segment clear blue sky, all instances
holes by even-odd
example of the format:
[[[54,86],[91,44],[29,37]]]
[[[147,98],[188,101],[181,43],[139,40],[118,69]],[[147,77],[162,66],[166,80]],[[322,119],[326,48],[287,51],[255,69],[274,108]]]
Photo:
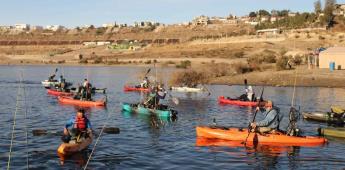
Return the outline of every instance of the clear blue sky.
[[[0,4],[0,10],[2,15],[0,15],[0,25],[12,25],[16,23],[27,23],[33,25],[39,25],[58,24],[70,27],[94,24],[94,25],[99,26],[104,23],[114,22],[131,24],[135,21],[141,21],[146,20],[155,21],[168,24],[190,21],[195,17],[203,14],[209,16],[226,16],[230,14],[239,15],[246,15],[251,11],[255,11],[259,9],[265,9],[269,11],[273,9],[288,9],[292,11],[313,11],[313,4],[316,0],[3,0]],[[345,3],[345,0],[338,0],[337,3]]]

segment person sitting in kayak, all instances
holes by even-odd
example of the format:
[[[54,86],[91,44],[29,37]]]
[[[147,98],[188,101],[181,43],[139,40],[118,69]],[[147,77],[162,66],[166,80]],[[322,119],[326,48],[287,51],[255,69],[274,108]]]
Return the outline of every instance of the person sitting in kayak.
[[[65,80],[63,77],[63,75],[60,75],[59,79],[58,80],[59,85],[58,83],[57,87],[60,92],[61,91],[65,91],[66,90],[66,86],[64,85],[66,85]]]
[[[81,93],[82,95],[81,100],[85,100],[89,101],[93,100],[91,99],[92,95],[91,97],[92,90],[92,86],[87,79],[84,79],[83,86]]]
[[[85,115],[85,111],[82,109],[81,109],[77,111],[76,115],[69,119],[64,128],[64,135],[62,138],[63,142],[68,143],[79,143],[83,141],[85,139],[92,136],[91,124],[87,117]],[[71,128],[70,130],[68,129]]]
[[[79,82],[76,89],[76,92],[74,96],[74,99],[76,99],[80,100],[82,97],[82,91],[83,87]]]
[[[144,103],[145,106],[151,108],[156,108],[160,105],[159,104],[160,99],[165,99],[166,93],[167,93],[166,90],[164,90],[159,84],[156,88],[155,86],[153,91],[149,94],[148,98]]]
[[[149,86],[149,82],[150,84],[148,77],[145,77],[140,85],[142,89],[143,88],[148,88]]]
[[[234,99],[233,98],[229,98],[227,99],[233,100],[248,101],[253,101],[257,100],[255,98],[255,94],[252,88],[252,86],[247,86],[249,87],[245,89],[245,94],[243,94],[239,97]]]
[[[141,85],[136,85],[135,88],[149,88],[150,83],[148,77],[144,77],[144,78],[140,84]]]
[[[273,132],[277,130],[279,130],[280,119],[280,115],[279,114],[280,110],[279,108],[274,106],[272,101],[267,101],[264,106],[264,108],[260,109],[260,107],[258,107],[257,106],[256,111],[263,110],[265,111],[263,112],[265,116],[264,120],[263,120],[256,122],[251,123],[250,126],[252,127],[252,131],[258,132],[261,133],[268,133]]]

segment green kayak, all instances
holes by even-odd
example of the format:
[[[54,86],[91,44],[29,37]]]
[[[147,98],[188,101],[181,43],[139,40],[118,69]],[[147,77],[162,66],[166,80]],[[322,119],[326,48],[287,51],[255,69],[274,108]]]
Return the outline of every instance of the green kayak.
[[[158,109],[153,109],[147,108],[140,104],[133,104],[125,103],[122,105],[122,109],[125,111],[130,112],[134,112],[140,114],[144,114],[148,115],[152,113],[155,114],[160,117],[169,117],[176,118],[177,116],[177,111],[174,110],[169,108],[166,106],[162,106]]]
[[[320,112],[306,112],[302,113],[304,119],[317,121],[322,122],[324,122],[332,124],[345,124],[345,119],[343,115],[330,112],[324,112],[326,113]]]
[[[345,138],[345,128],[333,128],[329,127],[331,128],[319,128],[318,130],[320,135],[327,136],[336,137]]]

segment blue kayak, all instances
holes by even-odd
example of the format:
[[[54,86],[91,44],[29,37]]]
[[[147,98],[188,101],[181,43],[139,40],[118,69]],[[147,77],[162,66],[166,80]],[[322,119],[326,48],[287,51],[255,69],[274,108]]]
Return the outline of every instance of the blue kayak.
[[[142,106],[144,105],[138,104],[134,104],[124,103],[122,107],[123,110],[129,112],[134,112],[140,114],[144,114],[148,115],[153,113],[160,117],[176,117],[178,112],[172,109],[168,108],[153,109]]]

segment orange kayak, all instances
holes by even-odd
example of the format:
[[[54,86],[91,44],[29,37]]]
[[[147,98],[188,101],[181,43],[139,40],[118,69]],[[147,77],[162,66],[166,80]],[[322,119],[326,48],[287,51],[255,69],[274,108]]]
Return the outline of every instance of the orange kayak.
[[[104,99],[102,100],[97,101],[93,101],[77,100],[70,97],[59,96],[58,99],[60,103],[67,104],[82,106],[86,107],[99,106],[104,106],[106,105],[106,101]]]
[[[57,151],[59,155],[60,154],[65,155],[69,155],[80,151],[86,148],[92,143],[93,138],[92,136],[79,143],[63,143],[59,146]]]
[[[47,93],[51,95],[58,96],[62,95],[65,96],[72,96],[73,94],[74,93],[66,92],[58,91],[54,89],[47,89]]]
[[[286,146],[314,146],[321,145],[327,142],[327,139],[322,137],[304,136],[288,136],[282,133],[278,132],[273,134],[264,134],[262,135],[258,133],[250,133],[248,138],[247,143],[272,144],[276,144]],[[196,126],[196,133],[197,137],[209,138],[214,139],[218,139],[244,142],[248,135],[248,129],[230,128],[210,127]]]
[[[151,90],[148,88],[141,88],[126,86],[124,86],[124,90],[125,92],[134,91],[141,91],[148,92]]]
[[[246,106],[257,106],[258,104],[258,102],[247,101],[243,101],[239,100],[228,99],[223,96],[221,96],[218,98],[218,102],[221,104],[229,104],[233,105]]]

